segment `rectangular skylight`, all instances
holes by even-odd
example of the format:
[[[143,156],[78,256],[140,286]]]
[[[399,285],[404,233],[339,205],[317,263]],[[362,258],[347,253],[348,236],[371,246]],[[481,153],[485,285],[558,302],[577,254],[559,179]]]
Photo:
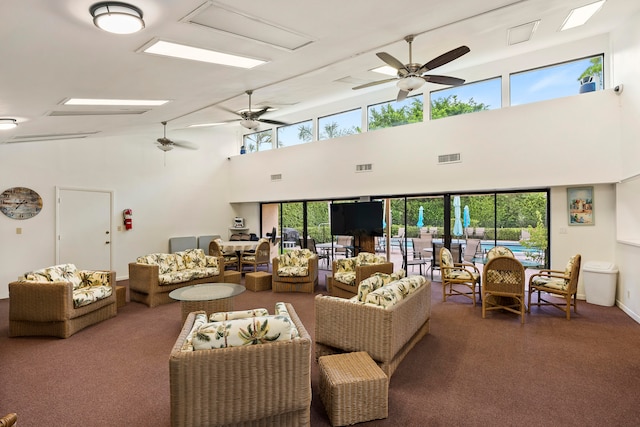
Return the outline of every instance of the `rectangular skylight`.
[[[265,63],[266,61],[245,57],[199,48],[179,44],[160,40],[159,40],[143,50],[146,53],[154,54],[178,58],[230,66],[249,69]]]
[[[228,123],[220,122],[216,122],[212,123],[209,123],[193,124],[186,127],[192,128],[199,127],[205,127],[218,126],[227,124]]]
[[[397,76],[398,71],[392,67],[387,65],[383,66],[381,66],[374,69],[370,70],[371,71],[382,74],[395,77],[396,76]]]
[[[605,0],[601,0],[594,3],[589,4],[578,8],[573,9],[569,14],[562,25],[560,30],[562,31],[582,25],[586,23],[602,6],[605,2]]]
[[[169,100],[147,100],[125,99],[91,99],[71,98],[63,103],[63,105],[74,105],[97,106],[160,106],[166,104]]]

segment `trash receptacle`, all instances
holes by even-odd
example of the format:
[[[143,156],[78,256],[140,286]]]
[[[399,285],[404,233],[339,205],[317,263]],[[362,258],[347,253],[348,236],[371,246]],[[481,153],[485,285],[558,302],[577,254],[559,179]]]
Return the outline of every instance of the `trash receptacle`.
[[[606,306],[613,306],[615,302],[618,269],[613,263],[596,261],[591,261],[584,264],[583,269],[583,281],[585,289],[586,301],[589,303]]]

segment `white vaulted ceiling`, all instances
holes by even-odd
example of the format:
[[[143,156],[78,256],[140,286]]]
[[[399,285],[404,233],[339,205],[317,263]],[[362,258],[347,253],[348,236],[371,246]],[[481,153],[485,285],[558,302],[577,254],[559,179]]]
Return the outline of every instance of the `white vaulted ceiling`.
[[[571,9],[590,2],[581,0],[521,0],[339,1],[335,0],[313,1],[283,0],[238,2],[230,0],[135,0],[127,1],[143,11],[146,28],[132,35],[110,34],[94,26],[88,9],[96,2],[90,0],[5,0],[0,3],[0,117],[17,118],[18,129],[0,135],[0,142],[96,136],[125,135],[159,130],[161,121],[168,121],[173,128],[208,122],[231,120],[237,117],[228,111],[247,108],[246,90],[253,89],[253,107],[268,105],[278,109],[264,116],[286,122],[287,115],[311,103],[330,102],[355,95],[352,86],[384,78],[370,70],[384,64],[374,53],[384,51],[408,63],[408,49],[403,37],[414,33],[413,61],[423,63],[455,47],[467,44],[472,52],[438,69],[437,73],[466,78],[456,71],[484,63],[608,32],[640,9],[640,2],[625,0],[608,0],[602,9],[584,26],[560,33],[559,28]],[[165,57],[143,53],[142,49],[155,40],[163,40],[261,59],[268,62],[251,70]],[[169,103],[156,107],[94,107],[61,105],[68,98],[167,99]],[[539,24],[529,41],[513,45],[508,44],[508,29],[538,20]],[[438,86],[426,84],[424,91]]]

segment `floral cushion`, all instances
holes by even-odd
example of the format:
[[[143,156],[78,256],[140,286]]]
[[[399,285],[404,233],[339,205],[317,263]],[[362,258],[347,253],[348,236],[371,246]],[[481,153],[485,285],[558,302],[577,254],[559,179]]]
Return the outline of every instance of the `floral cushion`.
[[[113,289],[111,286],[103,285],[98,286],[91,286],[83,287],[73,291],[73,297],[74,307],[77,308],[88,305],[101,299],[106,298],[112,295]]]
[[[182,351],[194,351],[192,342],[193,341],[193,337],[197,330],[205,324],[207,323],[207,318],[206,313],[198,313],[194,319],[194,323],[181,348]]]
[[[365,252],[360,252],[356,257],[356,265],[368,265],[379,264],[387,262],[386,257],[379,255],[371,253]]]
[[[278,315],[273,316],[266,316],[236,319],[218,322],[212,322],[202,325],[195,334],[192,341],[194,350],[200,350],[263,344],[276,341],[289,340],[292,338],[292,322],[288,316]]]
[[[356,272],[354,271],[348,271],[346,272],[336,272],[334,275],[333,280],[349,285],[354,285],[355,287]]]
[[[284,302],[276,302],[275,307],[275,314],[278,315],[286,316],[286,317],[290,318],[290,315],[288,311]],[[291,325],[292,331],[291,336],[292,338],[296,338],[300,336],[299,332],[292,320]]]
[[[495,246],[494,248],[490,249],[488,253],[487,254],[487,261],[490,260],[495,257],[500,256],[514,257],[514,256],[513,252],[509,249],[505,247],[501,246]]]
[[[178,269],[178,263],[175,254],[157,253],[147,255],[143,256],[137,258],[137,263],[145,264],[150,265],[157,265],[159,268],[159,274],[165,274],[179,270]]]
[[[387,308],[391,307],[400,301],[406,298],[412,293],[426,282],[425,276],[416,275],[414,276],[410,276],[394,281],[371,292],[366,297],[365,302],[371,304]]]
[[[474,271],[462,268],[460,269],[444,269],[443,272],[444,278],[448,279],[459,280],[463,280],[476,281],[480,278],[480,274]],[[488,271],[488,275],[489,274],[498,272],[492,271]]]
[[[196,279],[204,278],[219,275],[220,271],[218,267],[203,267],[199,268],[195,268],[175,271],[159,275],[159,284],[161,285],[174,284]]]
[[[561,278],[544,276],[537,276],[532,279],[532,284],[539,286],[544,286],[560,290],[567,290],[568,283],[565,279]]]
[[[83,286],[81,277],[75,265],[73,264],[62,264],[48,267],[24,274],[24,280],[40,282],[72,282],[74,290],[81,288]]]
[[[98,286],[105,285],[109,284],[110,276],[110,271],[100,271],[80,270],[78,272],[82,280],[82,286]]]
[[[392,281],[391,275],[383,273],[377,273],[372,274],[372,276],[366,279],[361,281],[358,287],[358,291],[357,298],[360,301],[366,301],[366,298],[369,293],[384,286],[388,284]]]
[[[222,321],[243,318],[247,318],[265,316],[269,315],[267,308],[258,308],[256,309],[246,310],[240,311],[236,311],[220,312],[212,313],[209,317],[209,322]]]
[[[184,251],[180,251],[175,253],[178,270],[185,269],[191,269],[200,267],[204,267],[207,263],[204,250],[199,248],[197,249],[188,249]]]
[[[354,258],[343,258],[335,261],[336,265],[336,273],[351,272],[355,272],[356,263],[356,259]]]

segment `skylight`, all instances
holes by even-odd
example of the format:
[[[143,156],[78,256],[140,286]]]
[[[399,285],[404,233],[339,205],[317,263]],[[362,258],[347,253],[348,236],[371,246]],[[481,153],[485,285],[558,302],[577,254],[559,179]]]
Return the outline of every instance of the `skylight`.
[[[206,49],[193,47],[165,41],[159,40],[143,50],[146,53],[204,62],[230,66],[249,69],[265,63],[266,61],[224,53]]]
[[[90,99],[72,98],[62,103],[65,105],[74,105],[97,106],[160,106],[166,104],[169,100],[147,100],[125,99]]]
[[[594,3],[589,4],[578,8],[573,9],[569,14],[561,27],[561,31],[580,26],[586,23],[602,6],[605,2],[605,0],[601,0]]]

